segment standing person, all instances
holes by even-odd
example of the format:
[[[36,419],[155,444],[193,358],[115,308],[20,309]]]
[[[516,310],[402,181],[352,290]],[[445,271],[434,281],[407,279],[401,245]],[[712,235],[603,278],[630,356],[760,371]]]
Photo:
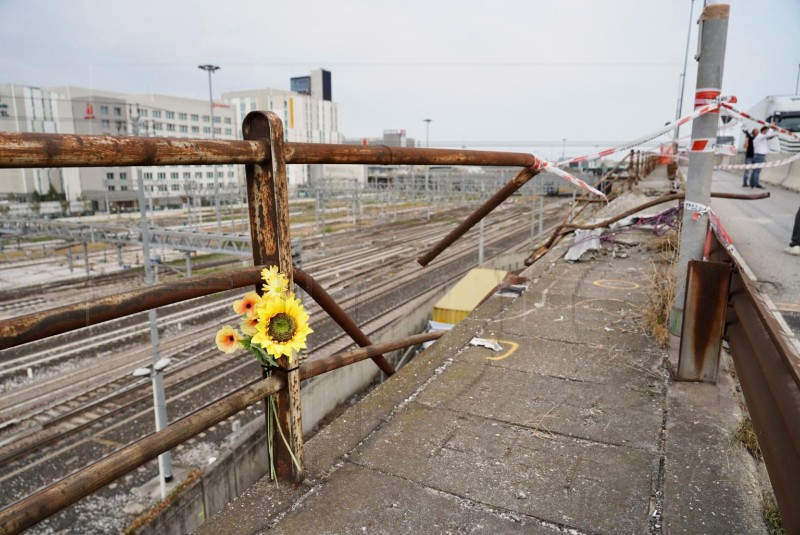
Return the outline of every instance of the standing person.
[[[768,145],[768,140],[777,136],[777,134],[767,136],[768,127],[764,126],[761,129],[759,134],[753,140],[754,153],[753,160],[753,164],[757,164],[764,163],[769,150]],[[750,187],[753,188],[764,189],[759,183],[761,169],[760,167],[753,170],[750,176]]]
[[[744,143],[744,145],[746,152],[744,163],[747,164],[753,164],[754,148],[753,143],[754,139],[758,134],[758,129],[754,128],[751,133],[744,129],[743,132],[746,137]],[[743,177],[743,187],[749,187],[748,179],[752,172],[752,169],[745,169]]]
[[[796,215],[789,247],[785,248],[784,251],[785,253],[793,255],[800,256],[800,210],[799,208]]]

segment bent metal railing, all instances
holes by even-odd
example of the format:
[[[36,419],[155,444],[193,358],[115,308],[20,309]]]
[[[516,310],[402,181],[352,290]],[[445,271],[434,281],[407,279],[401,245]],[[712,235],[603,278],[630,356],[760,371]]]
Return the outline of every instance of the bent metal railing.
[[[544,162],[532,154],[507,152],[335,145],[285,142],[281,120],[272,112],[251,112],[243,122],[244,141],[68,135],[23,133],[0,133],[0,168],[138,166],[245,164],[254,267],[139,289],[0,322],[0,349],[11,347],[187,299],[252,285],[260,292],[259,273],[262,266],[277,265],[290,281],[303,288],[363,349],[346,352],[289,369],[285,358],[278,362],[283,367],[268,378],[255,381],[152,434],[39,491],[0,510],[0,532],[17,533],[37,523],[190,438],[270,395],[276,395],[280,424],[301,467],[295,469],[288,451],[281,440],[276,440],[274,464],[279,479],[302,479],[303,444],[300,399],[300,381],[369,358],[388,376],[395,372],[382,353],[408,347],[438,338],[440,334],[417,335],[391,343],[374,345],[358,326],[309,275],[291,265],[286,164],[345,163],[355,164],[466,165],[523,167],[518,174],[418,262],[424,266],[543,169]]]

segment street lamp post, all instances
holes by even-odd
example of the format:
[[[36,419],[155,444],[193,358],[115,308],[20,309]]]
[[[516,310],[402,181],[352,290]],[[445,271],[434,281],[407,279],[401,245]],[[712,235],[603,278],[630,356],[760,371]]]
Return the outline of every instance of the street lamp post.
[[[212,89],[212,73],[220,69],[220,67],[208,64],[198,66],[199,69],[207,71],[209,84],[209,99],[210,111],[211,131],[212,139],[215,138],[213,94]],[[217,176],[216,168],[212,166],[214,185],[215,209],[217,225],[217,230],[218,234],[222,234],[222,230],[220,210],[219,197],[218,177]]]
[[[675,119],[678,120],[681,116],[685,86],[688,56],[692,24],[693,6],[695,0],[691,0],[690,10],[689,25],[687,36],[683,71],[681,75],[681,86],[678,101],[676,115]],[[678,141],[680,130],[680,125],[674,130],[674,139]]]
[[[433,120],[429,118],[423,119],[426,124],[426,148],[429,148],[429,134],[430,124]],[[429,166],[426,165],[425,170],[425,182],[424,186],[426,193],[426,197],[428,196],[429,184]],[[430,199],[428,199],[428,206],[427,219],[430,220]]]

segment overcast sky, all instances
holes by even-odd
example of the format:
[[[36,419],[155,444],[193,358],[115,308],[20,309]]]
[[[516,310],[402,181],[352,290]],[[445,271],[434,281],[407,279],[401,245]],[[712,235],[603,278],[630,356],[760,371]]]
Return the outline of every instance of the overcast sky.
[[[209,62],[222,67],[214,76],[214,92],[269,87],[288,89],[290,78],[320,67],[332,71],[333,98],[339,105],[340,131],[347,137],[379,136],[384,129],[406,129],[409,135],[425,143],[425,118],[431,118],[430,146],[507,147],[560,158],[562,138],[567,138],[567,156],[587,152],[583,147],[605,146],[631,139],[657,128],[675,116],[690,16],[691,0],[530,0],[284,1],[246,0],[0,0],[1,45],[0,81],[41,87],[71,85],[123,92],[149,92],[207,99],[207,74],[196,67]],[[744,110],[768,94],[793,94],[800,64],[800,0],[732,0],[722,94],[736,94]],[[683,113],[690,111],[695,87],[697,20],[703,1],[695,0]]]

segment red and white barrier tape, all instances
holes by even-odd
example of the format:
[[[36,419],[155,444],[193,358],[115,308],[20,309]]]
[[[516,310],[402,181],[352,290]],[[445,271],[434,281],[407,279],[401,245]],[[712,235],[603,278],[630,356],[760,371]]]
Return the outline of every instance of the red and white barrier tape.
[[[557,164],[547,161],[540,157],[536,156],[542,163],[539,167],[540,171],[551,173],[573,184],[582,189],[592,193],[601,197],[608,202],[608,200],[605,194],[588,184],[584,181],[557,167]]]
[[[767,162],[752,164],[731,164],[715,166],[715,169],[719,169],[726,170],[731,169],[742,170],[747,169],[747,170],[768,168],[779,167],[800,159],[800,152],[794,155],[784,159]]]
[[[695,212],[691,218],[696,222],[702,214],[708,214],[709,218],[709,224],[713,231],[717,236],[720,242],[725,248],[729,250],[733,247],[732,240],[722,225],[718,217],[710,207],[696,202],[688,201],[684,201],[683,205],[685,210]]]
[[[767,127],[778,132],[780,134],[800,141],[800,135],[759,119],[754,118],[748,114],[739,110],[724,102],[720,102],[720,107],[723,112],[733,117],[750,121]]]
[[[556,164],[560,167],[566,166],[572,163],[588,161],[608,156],[615,153],[625,151],[648,142],[689,122],[706,113],[718,111],[720,105],[718,101],[713,102],[699,106],[691,114],[669,123],[659,129],[619,147],[611,147],[598,152],[585,155],[561,161]]]

